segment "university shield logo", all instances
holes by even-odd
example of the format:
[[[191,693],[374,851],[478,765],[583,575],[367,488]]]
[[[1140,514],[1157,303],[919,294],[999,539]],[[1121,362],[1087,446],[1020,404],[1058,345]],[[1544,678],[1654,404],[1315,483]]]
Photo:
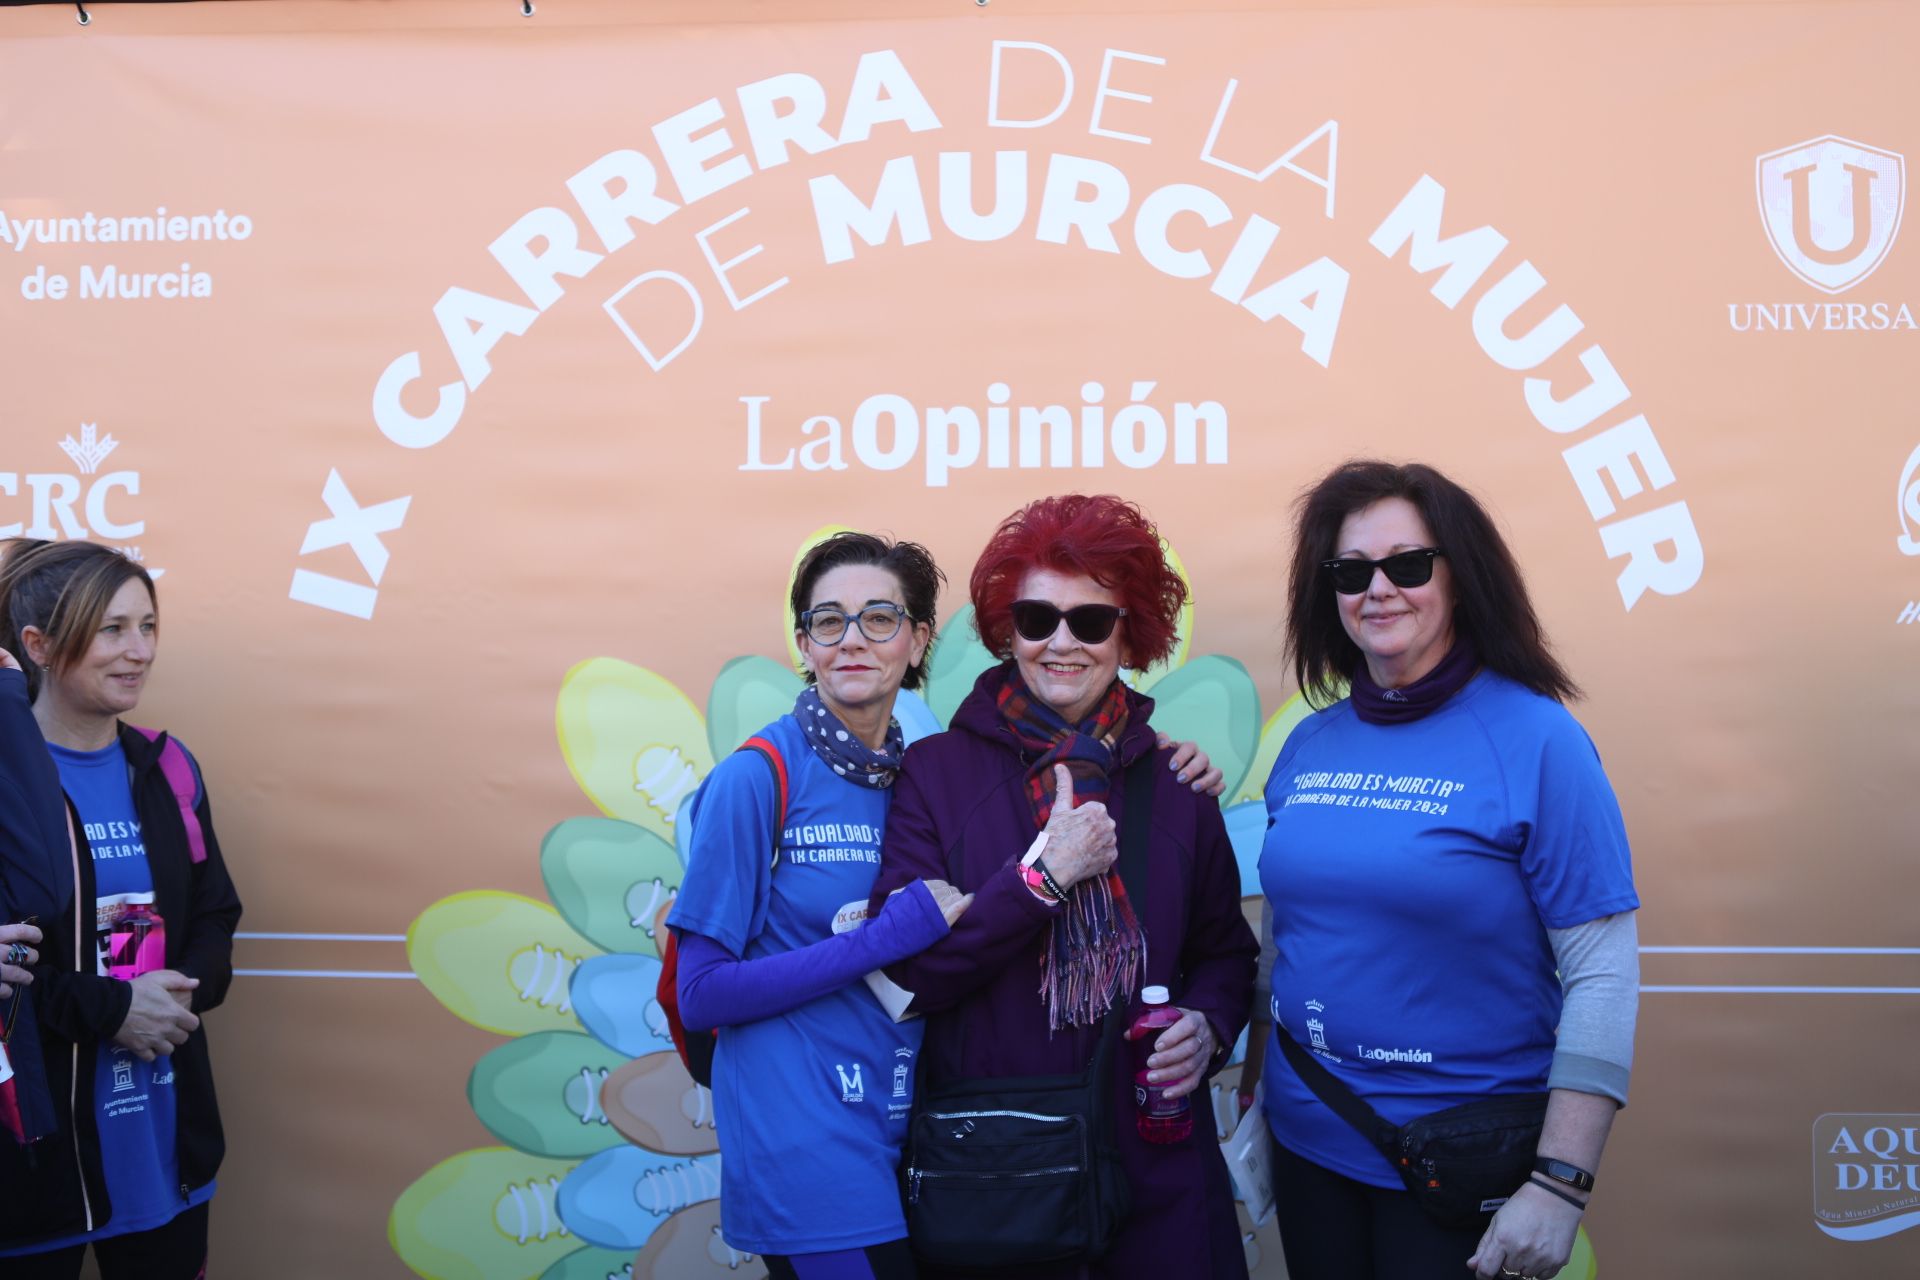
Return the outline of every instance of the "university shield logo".
[[[1757,190],[1762,221],[1774,249],[1788,268],[1809,284],[1827,293],[1840,293],[1861,282],[1881,264],[1898,233],[1904,201],[1904,159],[1901,155],[1830,134],[1761,156],[1757,162]]]

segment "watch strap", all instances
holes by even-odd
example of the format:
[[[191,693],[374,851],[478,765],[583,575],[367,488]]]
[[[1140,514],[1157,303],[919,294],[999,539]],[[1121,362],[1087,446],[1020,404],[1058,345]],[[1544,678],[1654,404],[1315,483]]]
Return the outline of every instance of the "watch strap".
[[[1568,1162],[1542,1156],[1536,1158],[1533,1168],[1535,1172],[1582,1192],[1591,1192],[1594,1185],[1594,1177],[1592,1173]]]

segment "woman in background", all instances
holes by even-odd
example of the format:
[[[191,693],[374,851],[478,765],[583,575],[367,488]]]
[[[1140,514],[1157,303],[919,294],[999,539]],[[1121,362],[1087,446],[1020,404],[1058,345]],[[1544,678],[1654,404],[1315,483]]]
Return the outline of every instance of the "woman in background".
[[[224,1145],[202,1015],[223,1001],[230,980],[232,938],[242,910],[219,847],[198,765],[180,744],[121,723],[137,706],[158,647],[157,605],[151,578],[135,562],[96,543],[19,541],[0,560],[0,641],[25,668],[33,713],[83,827],[90,856],[76,856],[77,910],[40,922],[49,938],[33,990],[54,1097],[74,1099],[74,1141],[48,1147],[25,1174],[26,1193],[80,1205],[79,1219],[47,1218],[32,1239],[0,1246],[0,1270],[11,1280],[73,1280],[91,1247],[104,1280],[195,1280],[206,1271],[208,1211]],[[160,916],[165,953],[153,963],[125,978],[109,976],[104,944],[117,922],[139,914],[136,907]],[[22,1186],[9,1168],[7,1196]]]

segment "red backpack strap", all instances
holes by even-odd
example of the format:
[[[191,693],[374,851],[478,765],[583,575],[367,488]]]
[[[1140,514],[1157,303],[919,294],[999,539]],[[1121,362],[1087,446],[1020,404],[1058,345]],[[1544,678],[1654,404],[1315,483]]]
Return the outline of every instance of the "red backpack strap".
[[[710,1087],[717,1031],[685,1027],[680,1012],[678,994],[679,947],[676,933],[665,925],[671,903],[661,906],[657,915],[655,932],[661,964],[654,997],[664,1013],[670,1037],[691,1078],[698,1084]],[[751,750],[765,759],[772,771],[776,785],[776,805],[771,866],[777,866],[789,794],[789,780],[783,756],[773,742],[756,735],[743,743],[738,750]]]
[[[745,740],[739,750],[751,750],[766,759],[774,775],[776,783],[776,806],[773,839],[772,865],[777,866],[779,858],[779,850],[789,798],[789,779],[784,759],[777,746],[763,736],[756,735]]]
[[[197,813],[199,797],[199,782],[193,765],[184,748],[175,740],[169,738],[161,748],[158,764],[176,799],[186,831],[192,862],[196,864],[204,862],[207,856],[204,832]],[[129,726],[150,741],[158,741],[162,731],[136,726]]]

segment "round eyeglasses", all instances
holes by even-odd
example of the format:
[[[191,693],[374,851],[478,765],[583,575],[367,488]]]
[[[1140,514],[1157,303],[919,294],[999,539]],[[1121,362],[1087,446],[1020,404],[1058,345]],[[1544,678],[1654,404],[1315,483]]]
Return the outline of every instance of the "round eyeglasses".
[[[813,642],[827,646],[835,646],[843,641],[852,622],[869,643],[882,643],[892,639],[900,630],[908,611],[903,606],[887,602],[868,604],[854,616],[836,608],[820,608],[807,611],[800,615],[800,627]]]

